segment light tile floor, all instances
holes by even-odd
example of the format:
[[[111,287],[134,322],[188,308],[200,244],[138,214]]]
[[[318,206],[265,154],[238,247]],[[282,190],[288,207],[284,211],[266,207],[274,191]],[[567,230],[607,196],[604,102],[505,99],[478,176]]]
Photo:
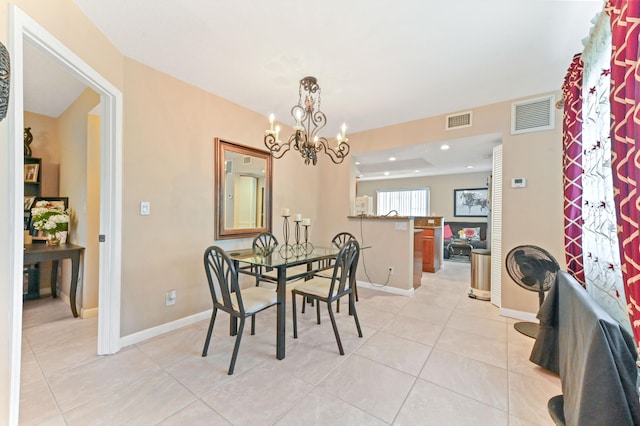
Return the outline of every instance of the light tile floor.
[[[207,320],[126,348],[112,356],[95,356],[97,319],[73,319],[66,304],[49,298],[25,303],[20,424],[27,425],[300,425],[553,425],[546,408],[547,399],[561,393],[559,379],[527,361],[534,340],[515,332],[512,320],[499,316],[496,306],[467,297],[470,264],[447,262],[439,273],[423,275],[421,288],[409,298],[361,288],[357,308],[365,336],[358,339],[353,319],[344,312],[336,315],[346,354],[340,357],[325,308],[321,325],[316,325],[313,309],[299,316],[299,339],[292,339],[290,303],[287,328],[287,356],[282,362],[275,359],[275,309],[262,312],[257,318],[257,333],[253,337],[247,332],[243,337],[234,376],[226,375],[234,341],[228,334],[228,315],[219,313],[208,358],[200,356],[208,324]]]

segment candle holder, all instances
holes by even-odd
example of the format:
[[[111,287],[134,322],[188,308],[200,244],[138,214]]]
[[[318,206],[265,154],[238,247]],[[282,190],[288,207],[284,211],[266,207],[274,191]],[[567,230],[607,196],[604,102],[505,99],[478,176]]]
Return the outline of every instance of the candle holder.
[[[308,229],[311,225],[304,225],[304,239],[305,241],[303,245],[304,252],[305,254],[309,254],[313,251],[314,247],[312,243],[308,242]]]
[[[288,240],[289,242],[289,225],[288,216],[284,215],[283,218],[283,227],[284,245],[281,246],[279,251],[282,257],[286,258],[291,257],[294,251],[293,246],[289,245]]]
[[[304,254],[304,247],[300,242],[300,226],[301,218],[296,217],[296,219],[294,219],[295,225],[295,239],[296,243],[293,247],[293,251],[297,257],[303,254]]]

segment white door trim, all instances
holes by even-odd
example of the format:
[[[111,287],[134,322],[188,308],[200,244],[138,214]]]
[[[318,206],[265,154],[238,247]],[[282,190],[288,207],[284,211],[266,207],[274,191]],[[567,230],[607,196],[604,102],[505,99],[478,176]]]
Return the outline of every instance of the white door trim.
[[[8,116],[8,127],[10,146],[9,174],[13,177],[14,187],[9,202],[9,211],[13,212],[15,228],[11,240],[9,263],[13,265],[9,279],[13,283],[12,302],[9,313],[13,327],[11,333],[11,351],[9,360],[11,371],[9,424],[17,424],[20,394],[20,374],[22,327],[22,273],[23,239],[22,226],[23,186],[22,182],[23,156],[23,42],[27,40],[100,95],[101,128],[100,233],[106,236],[106,241],[100,244],[99,271],[98,354],[112,354],[120,349],[121,240],[122,216],[122,126],[123,108],[122,93],[92,68],[16,6],[9,4],[9,50],[11,57],[11,89]]]

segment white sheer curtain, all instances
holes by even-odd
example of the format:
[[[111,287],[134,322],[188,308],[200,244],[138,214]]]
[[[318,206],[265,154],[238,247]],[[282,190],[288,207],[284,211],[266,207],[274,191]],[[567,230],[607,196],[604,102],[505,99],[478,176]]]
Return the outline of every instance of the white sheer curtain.
[[[385,215],[396,210],[398,215],[403,216],[429,216],[429,188],[420,188],[418,189],[386,190],[381,190],[377,191],[377,215]]]
[[[611,49],[611,32],[608,14],[602,13],[596,22],[582,55],[584,65],[583,88],[583,107],[582,111],[583,125],[582,157],[583,175],[583,257],[586,289],[599,304],[630,331],[631,327],[628,313],[626,308],[618,242],[611,162],[610,73]]]

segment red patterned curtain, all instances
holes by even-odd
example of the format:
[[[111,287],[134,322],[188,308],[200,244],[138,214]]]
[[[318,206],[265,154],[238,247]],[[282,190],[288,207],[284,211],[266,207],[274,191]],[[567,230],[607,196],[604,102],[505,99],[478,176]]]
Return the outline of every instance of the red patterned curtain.
[[[628,310],[636,343],[640,342],[640,251],[639,222],[640,194],[638,190],[638,180],[640,176],[640,119],[639,102],[640,76],[638,71],[640,23],[640,0],[608,0],[605,9],[610,17],[612,37],[611,80],[611,108],[612,164],[614,188],[614,198],[618,214],[617,220],[622,270]]]
[[[582,165],[582,95],[583,65],[580,54],[575,55],[566,75],[562,89],[565,102],[563,116],[563,167],[565,252],[568,270],[584,287],[585,281],[583,261],[582,236],[582,176],[583,172]]]

